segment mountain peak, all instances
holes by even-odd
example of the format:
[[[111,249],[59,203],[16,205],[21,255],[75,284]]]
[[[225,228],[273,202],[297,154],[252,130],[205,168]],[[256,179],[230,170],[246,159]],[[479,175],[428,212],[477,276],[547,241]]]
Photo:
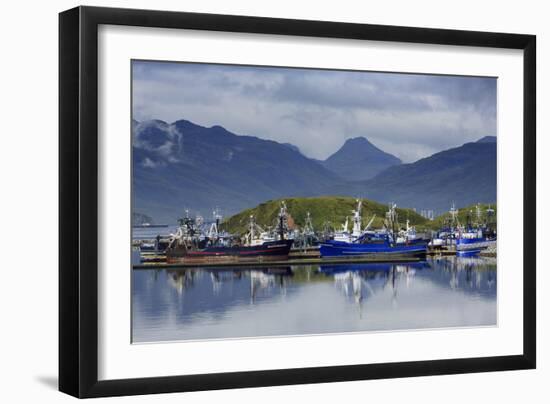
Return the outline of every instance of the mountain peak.
[[[349,143],[365,143],[372,144],[366,137],[362,136],[357,136],[359,137],[355,137],[349,138],[347,139],[344,144]]]
[[[142,128],[155,127],[167,127],[168,123],[164,121],[157,119],[149,119],[151,120],[147,120],[141,121],[133,120],[133,125],[138,125]]]
[[[192,122],[188,120],[183,119],[179,119],[171,124],[176,127],[179,130],[202,128],[204,128],[203,127]]]
[[[341,149],[345,147],[356,147],[371,148],[375,149],[380,150],[369,141],[366,137],[362,136],[357,136],[359,137],[354,137],[346,139],[346,140],[342,146]]]
[[[357,181],[371,178],[383,170],[394,165],[401,164],[401,161],[396,157],[383,151],[370,142],[367,138],[360,136],[358,137],[348,138],[339,150],[324,161],[323,165],[344,179]]]
[[[140,122],[143,124],[147,124],[149,125],[153,124],[164,125],[168,125],[168,123],[166,121],[158,119],[150,119],[148,120],[144,120]]]

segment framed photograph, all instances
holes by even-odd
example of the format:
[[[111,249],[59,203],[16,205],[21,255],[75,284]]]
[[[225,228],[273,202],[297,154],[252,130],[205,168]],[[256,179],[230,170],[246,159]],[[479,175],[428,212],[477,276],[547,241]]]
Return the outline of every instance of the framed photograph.
[[[524,369],[536,367],[535,71],[536,38],[528,35],[157,11],[79,7],[59,14],[60,149],[59,390],[79,398]]]

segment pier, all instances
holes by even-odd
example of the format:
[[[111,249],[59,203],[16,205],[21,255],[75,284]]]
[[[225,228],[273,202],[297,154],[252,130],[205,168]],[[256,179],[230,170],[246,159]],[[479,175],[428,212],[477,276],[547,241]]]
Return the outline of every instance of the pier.
[[[186,264],[182,263],[172,264],[155,262],[132,265],[134,270],[145,269],[164,269],[168,268],[173,269],[181,268],[216,267],[221,267],[225,268],[230,267],[260,267],[281,266],[304,265],[325,265],[359,263],[396,263],[421,262],[423,258],[368,257],[370,258],[335,258],[331,259],[315,258],[289,259],[288,260],[248,262],[237,263],[233,262],[227,263],[214,262],[201,264],[193,263]]]
[[[216,261],[200,263],[166,263],[166,256],[161,253],[155,253],[151,252],[146,254],[148,261],[137,264],[133,264],[132,268],[136,270],[145,269],[179,269],[206,267],[217,267],[221,268],[236,267],[258,267],[281,266],[304,265],[322,265],[345,264],[378,263],[396,263],[419,262],[425,260],[425,258],[419,257],[407,257],[388,255],[372,255],[368,257],[347,257],[329,258],[313,257],[305,255],[290,255],[288,260],[274,260],[239,262],[216,262]],[[456,251],[453,247],[446,249],[429,249],[425,255],[428,257],[456,256]],[[488,249],[479,253],[480,256],[491,257],[496,257],[496,249]]]

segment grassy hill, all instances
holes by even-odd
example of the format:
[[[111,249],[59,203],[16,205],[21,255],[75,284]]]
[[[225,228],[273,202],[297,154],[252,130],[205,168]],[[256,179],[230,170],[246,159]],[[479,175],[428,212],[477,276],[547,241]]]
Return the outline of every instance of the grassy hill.
[[[356,199],[351,197],[335,196],[324,196],[320,197],[311,197],[287,198],[267,201],[251,209],[247,209],[229,218],[222,223],[222,228],[234,234],[241,234],[246,233],[250,215],[254,215],[258,224],[264,228],[275,224],[281,201],[285,200],[291,219],[289,223],[299,227],[304,225],[307,212],[310,212],[313,225],[316,231],[323,229],[325,222],[329,222],[335,228],[339,229],[348,216],[350,220],[349,229],[351,229],[352,210],[356,208]],[[364,227],[369,222],[373,214],[377,214],[373,227],[382,227],[386,212],[388,208],[386,205],[365,199],[363,199],[362,218]],[[429,221],[410,209],[404,209],[398,208],[399,221],[404,224],[408,217],[412,225],[418,225],[423,228]]]
[[[472,222],[476,221],[476,204],[458,209],[458,219],[461,224],[465,224],[467,220],[467,215],[470,214]],[[450,218],[450,214],[448,212],[436,217],[433,221],[426,223],[427,227],[434,229],[438,229],[442,227],[447,219]],[[495,214],[494,220],[496,224],[496,218],[497,208],[496,204],[480,204],[482,215],[483,221],[486,217],[486,209],[490,207],[495,210]]]

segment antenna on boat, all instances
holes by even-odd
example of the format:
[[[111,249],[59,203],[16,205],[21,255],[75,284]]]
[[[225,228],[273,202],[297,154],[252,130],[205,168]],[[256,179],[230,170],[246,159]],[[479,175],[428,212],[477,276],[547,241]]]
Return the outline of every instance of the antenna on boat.
[[[366,226],[364,230],[365,231],[367,231],[370,227],[374,221],[374,220],[376,216],[376,214],[374,214]]]

